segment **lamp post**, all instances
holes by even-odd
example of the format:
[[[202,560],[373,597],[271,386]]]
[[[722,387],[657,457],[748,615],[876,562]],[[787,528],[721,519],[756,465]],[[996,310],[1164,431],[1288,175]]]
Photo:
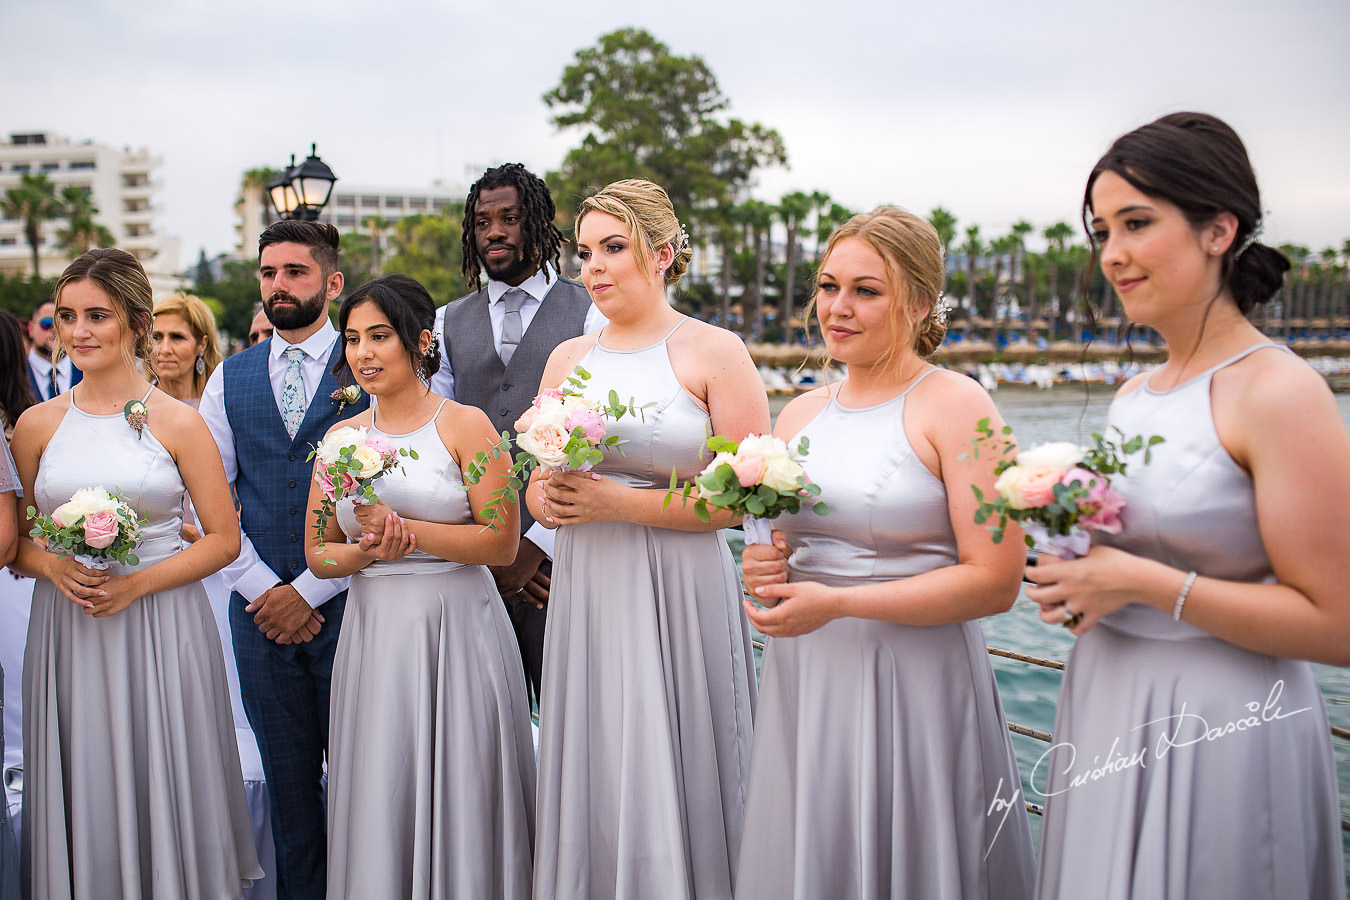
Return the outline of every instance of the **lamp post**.
[[[267,186],[267,194],[279,218],[283,219],[316,220],[330,198],[333,185],[337,179],[330,167],[317,156],[316,144],[311,144],[311,155],[297,166],[293,154],[290,166],[275,177]]]

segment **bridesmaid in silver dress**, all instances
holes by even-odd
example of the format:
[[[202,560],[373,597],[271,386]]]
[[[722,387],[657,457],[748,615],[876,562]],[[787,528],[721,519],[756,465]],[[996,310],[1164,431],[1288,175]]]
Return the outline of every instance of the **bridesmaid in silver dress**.
[[[536,473],[526,496],[537,521],[558,529],[542,681],[535,897],[541,900],[580,898],[728,898],[740,839],[755,690],[750,632],[740,605],[740,582],[722,532],[726,516],[700,523],[691,507],[662,509],[672,472],[691,480],[707,462],[700,456],[710,431],[736,439],[769,430],[767,396],[746,348],[735,334],[677,313],[665,295],[689,265],[690,249],[664,189],[647,181],[632,180],[613,183],[583,202],[577,225],[582,281],[610,323],[601,331],[562,343],[551,356],[541,385],[557,387],[579,362],[591,375],[588,394],[653,404],[641,415],[610,423],[610,432],[628,441],[588,473]]]
[[[1258,240],[1262,207],[1255,178],[1242,141],[1225,123],[1204,114],[1178,112],[1122,136],[1093,169],[1083,207],[1103,270],[1132,320],[1155,329],[1168,344],[1167,363],[1124,384],[1111,405],[1108,421],[1128,434],[1159,434],[1166,440],[1122,481],[1124,530],[1073,562],[1045,558],[1027,572],[1044,621],[1069,626],[1078,639],[1066,668],[1052,747],[1033,773],[1033,787],[1049,795],[1038,886],[1040,898],[1331,898],[1344,896],[1337,785],[1322,699],[1306,660],[1344,666],[1350,662],[1350,545],[1343,521],[1350,498],[1350,439],[1325,381],[1284,347],[1270,342],[1245,316],[1276,293],[1289,263]]]
[[[831,236],[820,268],[814,306],[828,351],[848,368],[847,378],[797,397],[779,415],[775,433],[793,445],[800,436],[811,439],[805,467],[830,509],[824,518],[807,511],[778,519],[773,544],[747,547],[743,559],[746,588],[764,608],[745,602],[751,623],[768,635],[736,887],[737,898],[1028,898],[1035,873],[1029,830],[1009,736],[978,618],[1007,611],[1017,595],[1024,556],[1016,532],[999,544],[975,522],[973,485],[992,491],[994,458],[967,456],[980,419],[1002,426],[991,398],[975,381],[927,362],[946,332],[939,297],[945,275],[941,245],[932,225],[899,208],[883,207],[852,219]]]
[[[21,487],[8,448],[8,440],[0,440],[0,563],[6,566],[12,561],[17,550],[16,508],[21,496]],[[0,789],[0,900],[19,900],[19,869],[16,846],[3,789]],[[3,707],[3,684],[7,673],[0,667],[0,707]],[[4,732],[0,728],[0,771],[3,771]],[[0,577],[9,577],[0,565]],[[13,673],[12,678],[20,673]]]
[[[261,877],[245,802],[220,641],[201,579],[227,564],[240,550],[238,525],[218,452],[198,412],[149,386],[134,361],[148,356],[152,289],[137,259],[121,250],[90,250],[67,268],[56,285],[56,324],[61,347],[85,374],[78,386],[25,412],[16,425],[12,447],[28,501],[47,515],[79,489],[97,484],[118,492],[144,517],[138,565],[94,570],[21,539],[16,568],[36,579],[24,661],[24,778],[22,859],[26,893],[33,898],[239,897],[247,882]],[[182,498],[186,488],[195,500],[203,535],[187,548],[182,544]],[[138,426],[123,414],[130,400],[142,400],[149,418]]]
[[[513,560],[519,537],[516,506],[510,505],[494,531],[480,515],[507,469],[505,456],[494,462],[479,483],[465,490],[460,469],[496,437],[483,412],[430,393],[426,381],[441,361],[433,342],[434,303],[421,284],[404,275],[389,275],[364,284],[345,299],[338,317],[346,352],[336,371],[346,370],[379,404],[334,427],[364,426],[391,446],[417,452],[374,483],[380,503],[356,508],[349,498],[339,503],[322,548],[317,545],[314,512],[308,518],[309,566],[318,577],[353,576],[333,670],[328,780],[328,898],[342,898],[528,898],[531,886],[535,767],[527,697],[514,634],[487,566]],[[322,494],[313,485],[309,509],[318,509]]]

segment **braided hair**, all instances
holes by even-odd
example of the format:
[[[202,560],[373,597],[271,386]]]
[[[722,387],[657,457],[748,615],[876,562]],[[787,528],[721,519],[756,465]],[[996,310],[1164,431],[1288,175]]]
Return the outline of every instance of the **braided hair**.
[[[483,190],[502,187],[515,187],[519,197],[522,214],[523,257],[541,269],[550,262],[554,269],[561,272],[561,248],[563,236],[554,223],[555,206],[546,183],[518,163],[509,163],[488,170],[473,184],[467,197],[462,225],[462,271],[472,291],[479,287],[482,265],[477,250],[474,225],[478,198]]]

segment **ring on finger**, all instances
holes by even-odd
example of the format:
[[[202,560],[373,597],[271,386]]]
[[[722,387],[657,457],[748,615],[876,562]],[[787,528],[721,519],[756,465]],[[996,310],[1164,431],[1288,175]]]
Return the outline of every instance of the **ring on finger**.
[[[1068,629],[1072,629],[1078,626],[1082,620],[1084,616],[1083,612],[1070,613],[1066,606],[1065,611],[1065,617],[1061,625]]]

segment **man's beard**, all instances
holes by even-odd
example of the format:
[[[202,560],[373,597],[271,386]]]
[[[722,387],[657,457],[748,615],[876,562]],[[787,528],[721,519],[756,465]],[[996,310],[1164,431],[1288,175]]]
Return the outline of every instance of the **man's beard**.
[[[326,313],[328,304],[325,290],[306,300],[300,301],[293,295],[281,292],[274,293],[264,304],[265,314],[276,330],[293,330],[305,328],[311,325]],[[285,300],[296,305],[279,308],[273,307],[277,300]]]
[[[534,273],[538,266],[518,251],[502,263],[493,263],[483,257],[483,265],[489,276],[493,280],[509,284],[517,284]]]

